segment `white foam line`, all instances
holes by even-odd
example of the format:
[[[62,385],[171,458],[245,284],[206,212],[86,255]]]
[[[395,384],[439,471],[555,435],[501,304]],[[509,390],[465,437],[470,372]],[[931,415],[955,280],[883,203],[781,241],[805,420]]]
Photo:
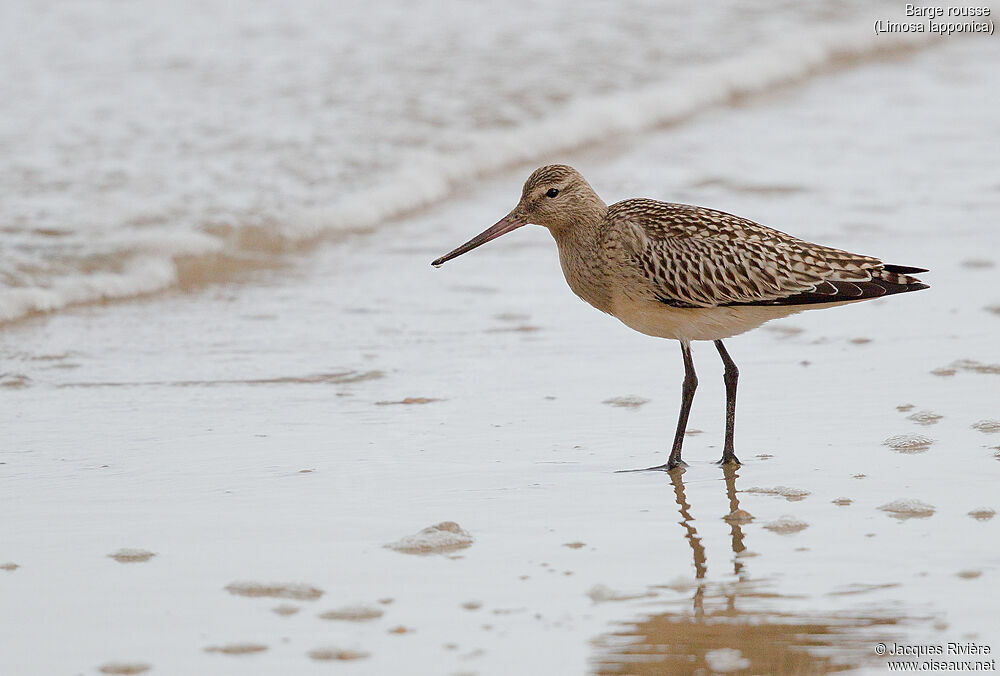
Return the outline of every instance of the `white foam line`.
[[[127,260],[120,272],[102,272],[65,276],[58,279],[46,287],[29,287],[9,289],[0,296],[0,321],[8,321],[36,313],[49,312],[80,304],[137,297],[166,289],[177,283],[176,267],[171,256],[133,256]]]
[[[114,258],[118,263],[117,270],[61,275],[46,286],[30,286],[6,289],[0,296],[0,322],[10,321],[33,314],[56,311],[73,305],[131,298],[147,295],[173,287],[178,283],[177,260],[183,257],[197,258],[219,254],[223,249],[223,241],[206,234],[194,232],[146,232],[113,242]]]
[[[467,148],[452,155],[426,153],[414,155],[374,188],[351,195],[327,207],[291,214],[270,235],[294,246],[347,231],[371,229],[385,221],[449,197],[459,187],[490,174],[548,156],[598,143],[613,136],[636,133],[684,121],[702,110],[730,102],[735,97],[765,92],[775,87],[801,81],[850,59],[858,61],[929,44],[934,37],[900,34],[874,36],[865,22],[857,21],[809,31],[717,63],[690,69],[676,78],[636,90],[577,100],[558,109],[545,119],[510,129],[482,133]],[[219,254],[227,245],[220,239],[204,233],[160,234],[120,242],[117,248],[120,266],[117,271],[67,275],[43,287],[13,288],[0,295],[0,322],[89,302],[136,297],[164,290],[178,283],[178,258],[198,259]],[[238,246],[236,236],[227,246]]]
[[[373,228],[381,222],[447,198],[459,187],[475,179],[541,158],[591,145],[618,135],[632,134],[683,121],[702,110],[731,102],[736,97],[761,93],[782,85],[799,82],[848,61],[860,61],[931,44],[934,36],[907,34],[874,36],[868,23],[859,20],[810,31],[726,60],[686,71],[681,77],[633,91],[573,101],[545,119],[509,130],[484,132],[471,147],[454,156],[416,154],[377,187],[354,194],[328,207],[313,209],[287,221],[278,234],[293,241],[320,237],[330,231]]]

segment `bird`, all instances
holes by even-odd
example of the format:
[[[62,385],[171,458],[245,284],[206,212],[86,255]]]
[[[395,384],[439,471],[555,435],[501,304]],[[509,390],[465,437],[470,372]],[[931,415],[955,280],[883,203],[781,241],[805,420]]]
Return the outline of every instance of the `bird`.
[[[522,226],[533,224],[546,227],[555,240],[564,277],[573,292],[595,308],[613,316],[632,329],[646,335],[679,341],[685,371],[681,392],[681,405],[671,450],[666,463],[647,469],[668,471],[688,465],[682,458],[682,447],[692,402],[698,383],[691,352],[692,341],[712,341],[723,361],[726,396],[725,443],[719,465],[740,465],[733,443],[739,370],[722,341],[774,320],[806,310],[820,309],[930,288],[912,275],[929,271],[923,268],[885,264],[880,259],[812,243],[730,213],[703,207],[636,197],[607,205],[578,171],[568,165],[554,164],[537,168],[525,181],[518,205],[494,225],[431,263],[436,267]]]

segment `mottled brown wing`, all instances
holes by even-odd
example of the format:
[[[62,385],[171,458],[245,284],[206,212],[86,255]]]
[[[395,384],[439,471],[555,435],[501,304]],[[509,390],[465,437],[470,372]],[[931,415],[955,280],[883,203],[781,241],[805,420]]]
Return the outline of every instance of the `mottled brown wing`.
[[[731,214],[692,206],[644,200],[630,200],[612,206],[609,220],[628,231],[625,236],[634,263],[652,286],[655,296],[664,303],[681,307],[712,307],[725,305],[798,304],[858,299],[886,294],[887,290],[877,279],[884,274],[895,282],[905,283],[901,276],[886,272],[878,259],[812,244]]]

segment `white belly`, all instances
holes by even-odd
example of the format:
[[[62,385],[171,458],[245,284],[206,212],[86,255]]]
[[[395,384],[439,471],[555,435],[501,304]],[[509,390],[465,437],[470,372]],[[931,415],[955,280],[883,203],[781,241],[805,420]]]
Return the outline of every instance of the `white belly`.
[[[758,327],[768,321],[785,317],[805,310],[828,308],[856,301],[787,306],[733,306],[710,308],[677,308],[657,302],[641,301],[637,302],[626,299],[618,299],[612,314],[629,327],[646,335],[683,341],[704,340],[720,340],[740,334]]]

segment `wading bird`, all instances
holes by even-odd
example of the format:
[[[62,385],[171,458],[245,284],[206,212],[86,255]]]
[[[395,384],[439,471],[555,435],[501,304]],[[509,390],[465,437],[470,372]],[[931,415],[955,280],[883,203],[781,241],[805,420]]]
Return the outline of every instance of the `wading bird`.
[[[681,458],[682,443],[697,382],[689,343],[696,340],[713,341],[724,363],[727,400],[725,442],[720,464],[739,463],[733,446],[738,369],[721,341],[802,310],[825,308],[929,287],[910,275],[928,270],[882,263],[879,259],[807,242],[749,220],[710,208],[633,198],[607,206],[577,170],[565,165],[548,165],[534,171],[524,185],[519,203],[507,216],[471,240],[431,263],[436,266],[529,223],[546,227],[556,241],[562,270],[571,289],[585,301],[644,335],[679,340],[685,369],[679,418],[669,459],[655,470],[686,465]]]

